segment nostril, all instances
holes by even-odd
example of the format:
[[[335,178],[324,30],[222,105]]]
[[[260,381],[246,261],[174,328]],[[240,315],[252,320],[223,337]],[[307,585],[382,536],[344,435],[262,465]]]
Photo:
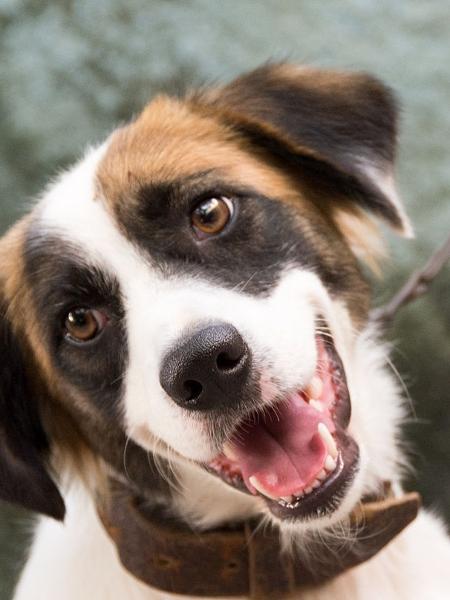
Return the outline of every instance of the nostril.
[[[236,358],[232,356],[226,352],[221,352],[216,359],[217,368],[221,371],[230,371],[236,368],[243,358],[245,354],[242,354]]]
[[[188,380],[184,382],[183,386],[186,393],[185,402],[191,402],[197,400],[203,391],[203,387],[201,383],[197,381],[193,380]]]

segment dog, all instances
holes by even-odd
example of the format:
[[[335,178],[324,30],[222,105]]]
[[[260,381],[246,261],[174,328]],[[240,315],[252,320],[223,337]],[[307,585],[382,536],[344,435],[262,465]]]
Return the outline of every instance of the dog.
[[[362,536],[350,526],[357,507],[381,497],[388,481],[394,503],[402,501],[401,479],[408,467],[400,431],[407,412],[401,390],[387,367],[387,352],[369,318],[370,290],[365,271],[377,268],[383,253],[381,220],[408,238],[412,229],[395,189],[393,176],[397,130],[397,105],[391,90],[367,74],[314,69],[282,63],[265,65],[221,87],[200,89],[181,98],[157,96],[133,122],[121,127],[50,184],[29,213],[6,233],[0,243],[0,339],[2,359],[0,382],[0,498],[41,513],[30,552],[15,593],[15,600],[146,599],[171,598],[181,590],[145,582],[131,565],[148,541],[134,533],[121,508],[112,524],[98,506],[108,502],[111,478],[141,498],[148,510],[162,510],[161,525],[169,518],[179,521],[200,540],[208,533],[258,520],[258,532],[272,530],[278,536],[281,563],[299,555],[315,577],[315,564],[331,546],[335,563]],[[272,562],[264,568],[275,598],[442,600],[450,595],[450,545],[444,527],[437,517],[422,509],[366,561],[360,557],[348,568],[340,567],[329,577],[284,591],[274,583],[279,573]],[[189,551],[185,554],[200,571],[183,589],[186,598],[209,595],[196,586],[214,566]],[[138,544],[127,563],[113,533],[119,531]],[[397,527],[395,514],[380,527]],[[216,595],[235,597],[225,585]],[[263,536],[263,552],[274,543]],[[239,596],[265,597],[251,592]]]

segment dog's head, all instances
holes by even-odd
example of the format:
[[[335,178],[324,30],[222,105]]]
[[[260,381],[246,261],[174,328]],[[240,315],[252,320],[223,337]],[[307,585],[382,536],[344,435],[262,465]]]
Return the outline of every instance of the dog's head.
[[[377,443],[368,443],[362,429],[371,429],[360,410],[357,418],[351,416],[352,368],[355,342],[367,319],[369,293],[357,259],[374,260],[379,237],[370,215],[380,217],[405,234],[410,228],[395,193],[392,178],[396,131],[396,108],[390,92],[372,77],[278,65],[263,67],[222,88],[204,91],[181,100],[157,97],[135,121],[113,133],[110,138],[52,184],[33,211],[1,241],[1,314],[0,431],[3,443],[0,458],[0,496],[57,517],[63,516],[63,502],[47,468],[53,439],[66,440],[69,422],[98,453],[123,457],[122,439],[141,449],[170,456],[178,464],[188,463],[211,478],[252,496],[258,510],[269,510],[280,519],[315,520],[351,509],[377,461]],[[382,428],[378,445],[391,444],[389,428]],[[104,450],[115,443],[114,453]]]

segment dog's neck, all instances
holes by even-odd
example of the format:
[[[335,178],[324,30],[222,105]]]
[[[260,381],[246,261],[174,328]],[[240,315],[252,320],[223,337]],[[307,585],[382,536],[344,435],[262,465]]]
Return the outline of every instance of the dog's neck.
[[[278,527],[261,527],[262,519],[246,520],[242,523],[200,534],[160,509],[147,505],[145,499],[135,495],[128,484],[109,478],[108,495],[97,500],[97,510],[104,527],[115,544],[123,566],[137,578],[155,588],[177,594],[196,594],[200,596],[248,596],[252,598],[280,598],[306,587],[319,586],[327,581],[372,558],[400,533],[417,515],[420,499],[416,492],[395,498],[387,484],[382,498],[364,500],[350,515],[347,526],[352,541],[345,548],[340,541],[339,549],[321,536],[308,540],[315,559],[293,547],[289,553],[284,552]]]

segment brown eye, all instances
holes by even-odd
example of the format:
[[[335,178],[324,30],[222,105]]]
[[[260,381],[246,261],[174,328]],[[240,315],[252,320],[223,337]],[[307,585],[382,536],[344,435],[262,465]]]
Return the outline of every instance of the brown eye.
[[[234,209],[232,202],[227,198],[222,197],[218,198],[210,198],[201,202],[193,211],[191,217],[191,222],[194,230],[198,237],[202,238],[220,233],[225,227],[229,221],[233,213]]]
[[[78,342],[86,342],[96,337],[103,329],[107,321],[106,316],[98,310],[85,308],[77,308],[70,311],[67,316],[65,322],[65,328],[67,337]]]

